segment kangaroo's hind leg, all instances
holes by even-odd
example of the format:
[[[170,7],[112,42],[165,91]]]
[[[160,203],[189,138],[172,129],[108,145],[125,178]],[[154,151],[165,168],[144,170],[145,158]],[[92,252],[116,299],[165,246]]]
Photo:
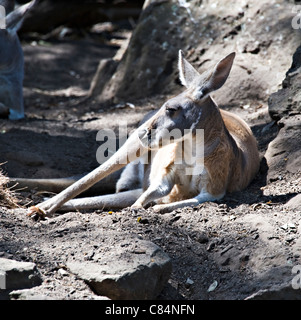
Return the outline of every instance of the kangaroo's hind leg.
[[[120,209],[128,207],[132,205],[139,197],[143,193],[142,189],[134,189],[136,190],[131,190],[118,193],[99,196],[93,197],[79,198],[70,200],[63,205],[58,211],[67,211],[99,209]]]
[[[121,175],[116,184],[116,191],[117,193],[125,191],[137,189],[142,188],[143,174],[143,166],[139,160],[130,163],[125,167],[121,174]]]

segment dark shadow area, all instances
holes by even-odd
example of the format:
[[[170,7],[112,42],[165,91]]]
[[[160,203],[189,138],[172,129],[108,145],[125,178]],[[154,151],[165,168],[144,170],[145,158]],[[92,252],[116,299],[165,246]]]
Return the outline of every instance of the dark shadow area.
[[[90,84],[93,76],[98,66],[99,60],[113,57],[118,48],[116,45],[109,45],[102,43],[97,43],[96,41],[87,39],[80,39],[76,40],[59,40],[45,41],[38,42],[34,45],[24,45],[23,47],[25,58],[25,74],[24,85],[26,88],[37,89],[48,91],[62,90],[71,87],[79,88],[85,91],[89,90]],[[27,110],[31,107],[27,101]]]
[[[0,155],[0,163],[5,163],[2,167],[10,177],[44,178],[57,177],[55,178],[70,176],[89,171],[97,166],[96,157],[97,143],[95,140],[96,132],[81,132],[74,129],[67,134],[63,127],[54,122],[52,124],[52,133],[43,130],[43,126],[39,126],[36,122],[32,122],[33,130],[28,128],[20,129],[15,128],[4,132],[0,135],[1,154]]]
[[[275,121],[271,120],[271,122],[267,123],[251,125],[251,129],[256,139],[258,144],[258,148],[260,153],[264,153],[267,149],[269,144],[277,135],[280,129],[278,125]],[[262,171],[265,168],[261,168]]]
[[[144,2],[143,0],[119,1],[114,1],[108,0],[102,1],[92,0],[88,1],[82,0],[71,1],[67,0],[60,1],[52,0],[44,0],[39,3],[25,19],[21,32],[24,33],[32,32],[47,33],[60,26],[63,26],[71,28],[88,28],[97,23],[111,21],[124,27],[127,26],[132,27],[128,19],[137,20]],[[25,1],[17,1],[22,3]]]

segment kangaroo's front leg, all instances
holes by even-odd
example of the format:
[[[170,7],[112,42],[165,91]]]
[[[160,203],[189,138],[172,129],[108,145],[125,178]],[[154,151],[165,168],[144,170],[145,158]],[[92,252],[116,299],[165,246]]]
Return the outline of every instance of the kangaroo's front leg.
[[[166,204],[155,205],[153,208],[155,212],[162,213],[170,212],[176,209],[187,207],[194,207],[198,205],[199,204],[209,201],[213,201],[221,199],[224,195],[225,194],[223,194],[216,196],[212,195],[205,191],[203,192],[202,192],[197,196],[193,198],[175,202]]]
[[[151,183],[147,190],[143,193],[131,207],[133,209],[137,209],[142,208],[150,202],[163,197],[169,194],[172,189],[174,185],[174,180],[172,176],[170,175],[165,175]]]
[[[63,204],[75,197],[92,186],[97,182],[101,180],[110,174],[117,171],[123,167],[130,162],[130,159],[135,159],[138,153],[142,156],[148,150],[142,146],[140,141],[138,137],[138,131],[139,127],[128,139],[124,144],[114,155],[101,165],[85,176],[52,198],[41,203],[28,209],[28,215],[31,216],[36,216],[34,215],[43,216],[50,215],[60,208]]]

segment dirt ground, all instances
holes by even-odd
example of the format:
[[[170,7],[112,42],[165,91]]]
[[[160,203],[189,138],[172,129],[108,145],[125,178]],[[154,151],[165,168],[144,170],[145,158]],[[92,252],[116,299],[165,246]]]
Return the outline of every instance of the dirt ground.
[[[92,212],[72,212],[58,215],[46,220],[34,221],[27,217],[25,208],[11,209],[0,208],[0,256],[18,260],[35,262],[43,278],[43,284],[30,290],[34,293],[52,299],[100,299],[81,279],[68,272],[66,262],[72,260],[92,260],[95,256],[113,248],[116,243],[130,237],[137,237],[151,241],[160,246],[172,259],[173,272],[159,299],[244,299],[259,291],[287,284],[292,280],[292,266],[301,264],[300,251],[300,211],[290,211],[283,206],[288,200],[301,191],[301,175],[285,173],[275,181],[266,183],[266,167],[263,160],[261,169],[253,183],[244,192],[228,195],[221,201],[202,204],[195,208],[186,208],[162,215],[154,213],[151,208],[134,214],[128,209],[111,212],[99,210]],[[0,143],[1,147],[0,162],[9,176],[38,178],[65,177],[90,171],[98,165],[95,157],[99,142],[95,140],[98,130],[105,128],[116,128],[126,122],[130,131],[148,111],[161,105],[167,97],[158,96],[138,101],[127,101],[134,104],[135,108],[127,106],[121,108],[114,106],[106,108],[85,99],[100,58],[112,58],[119,47],[114,43],[87,36],[79,39],[52,40],[40,41],[34,38],[23,39],[25,62],[25,76],[24,87],[26,119],[16,122],[0,119]],[[231,108],[249,123],[258,141],[262,158],[269,144],[279,131],[269,118],[266,101],[259,101],[255,104]],[[20,190],[21,205],[26,206],[41,199],[43,195],[34,191]]]

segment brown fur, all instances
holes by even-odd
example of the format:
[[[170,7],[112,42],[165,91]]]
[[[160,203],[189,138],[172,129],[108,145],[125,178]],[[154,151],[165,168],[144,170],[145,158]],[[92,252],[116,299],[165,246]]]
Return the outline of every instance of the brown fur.
[[[209,193],[215,196],[229,192],[237,191],[245,189],[255,176],[259,168],[259,155],[257,149],[257,143],[248,125],[241,119],[233,113],[223,110],[219,110],[210,97],[206,100],[207,108],[203,104],[204,116],[206,119],[204,131],[205,131],[205,144],[210,144],[217,136],[220,137],[218,146],[203,160],[209,176],[206,188]],[[169,195],[161,199],[158,203],[166,203],[184,200],[195,196],[201,191],[196,188],[190,187],[176,183],[172,189]],[[174,160],[177,149],[182,149],[184,143],[178,142],[173,144],[174,146],[171,152],[166,153],[164,149],[160,149],[161,159],[160,164],[165,163],[161,168],[160,174],[167,175],[174,169]],[[153,130],[156,118],[154,117],[152,121],[148,126],[149,130]],[[143,187],[145,191],[149,186],[149,183]],[[145,179],[149,179],[148,175]],[[160,171],[160,168],[155,169]]]
[[[111,195],[98,197],[97,200],[88,199],[74,200],[67,202],[67,208],[73,205],[83,208],[91,208],[95,206],[117,205],[121,208],[133,202],[132,209],[139,209],[154,201],[158,204],[153,207],[155,211],[164,212],[187,206],[193,206],[206,201],[213,201],[222,198],[226,192],[239,191],[247,187],[255,175],[259,167],[259,158],[256,141],[248,125],[241,119],[232,113],[220,110],[211,98],[209,94],[222,86],[228,77],[235,57],[235,53],[230,54],[218,62],[215,67],[201,76],[179,51],[179,69],[181,82],[187,89],[182,93],[163,104],[159,111],[146,117],[144,123],[132,134],[124,145],[109,160],[53,198],[30,209],[30,213],[52,213],[67,201],[71,199],[111,173],[119,169],[125,165],[124,160],[125,156],[136,155],[138,149],[142,158],[138,163],[130,162],[123,172],[117,184],[128,187],[131,192],[125,195],[127,202],[122,202],[123,197],[122,192],[115,197]],[[204,166],[200,166],[200,162],[193,162],[195,158],[199,161],[202,146],[196,144],[199,138],[197,129],[204,129]],[[191,161],[175,162],[178,155],[186,155]],[[136,180],[131,178],[135,174],[141,181],[141,186],[137,187]],[[177,136],[171,140],[170,133],[177,129]],[[184,146],[192,137],[192,143]],[[148,158],[148,164],[142,163]]]

